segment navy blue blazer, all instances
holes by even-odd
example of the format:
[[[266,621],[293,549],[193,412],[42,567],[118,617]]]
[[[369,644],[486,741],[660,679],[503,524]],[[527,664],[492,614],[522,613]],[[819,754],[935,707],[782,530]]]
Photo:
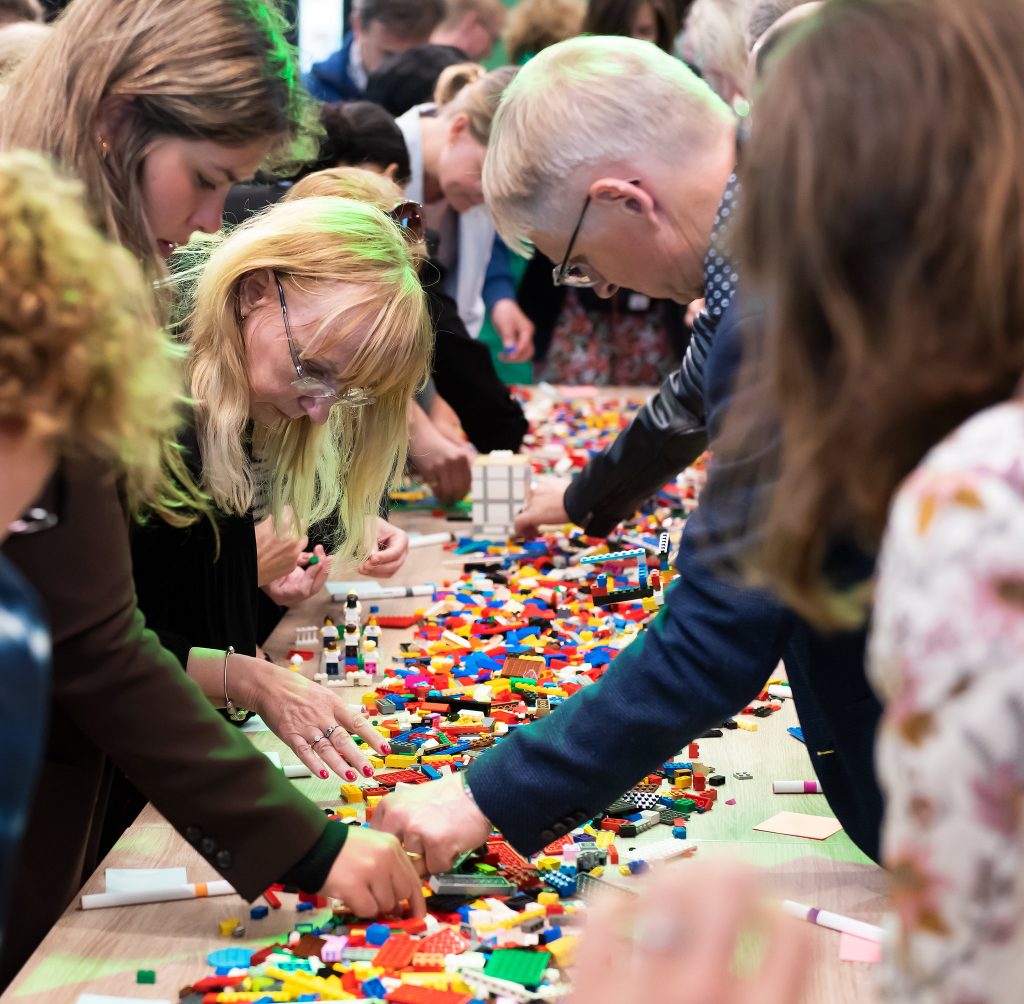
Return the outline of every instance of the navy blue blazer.
[[[361,100],[366,93],[356,85],[349,75],[349,65],[351,48],[354,43],[354,34],[350,31],[345,37],[342,48],[324,60],[313,65],[309,73],[305,75],[303,81],[310,94],[317,99],[327,102]]]
[[[532,853],[594,816],[653,769],[674,756],[686,744],[746,706],[758,694],[782,657],[785,661],[809,752],[829,804],[850,837],[867,856],[878,859],[882,801],[874,771],[874,737],[881,708],[865,677],[865,630],[822,636],[768,593],[744,588],[728,577],[703,543],[709,538],[728,539],[730,527],[742,529],[759,488],[716,491],[716,484],[742,484],[723,463],[712,463],[702,503],[684,530],[678,560],[679,576],[666,592],[666,605],[647,631],[617,657],[599,683],[580,692],[548,716],[513,733],[481,757],[469,768],[468,783],[481,810],[522,853]],[[716,436],[729,403],[740,361],[744,329],[759,320],[754,311],[735,301],[722,318],[705,370],[705,398],[709,435]]]

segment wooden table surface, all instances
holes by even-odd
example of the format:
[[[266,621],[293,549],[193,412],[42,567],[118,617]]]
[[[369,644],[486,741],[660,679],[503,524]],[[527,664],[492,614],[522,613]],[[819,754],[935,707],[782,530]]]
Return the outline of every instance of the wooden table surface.
[[[754,831],[752,827],[782,810],[831,815],[823,795],[773,796],[770,783],[777,779],[808,779],[815,776],[804,746],[785,731],[797,722],[791,700],[780,713],[758,721],[757,732],[728,731],[720,739],[701,740],[701,760],[728,778],[712,813],[691,816],[688,839],[699,846],[698,858],[729,855],[765,868],[774,891],[798,901],[878,923],[884,908],[882,873],[841,832],[821,842]],[[153,1001],[176,1001],[179,988],[208,973],[206,954],[215,949],[239,943],[219,937],[218,922],[238,916],[248,928],[244,945],[269,943],[287,934],[295,920],[294,897],[283,897],[285,907],[261,921],[248,920],[248,905],[237,896],[82,912],[74,902],[4,994],[0,1002],[44,1001],[48,1004],[74,1004],[80,993],[107,994]],[[148,805],[85,885],[83,892],[103,891],[105,868],[186,867],[189,882],[218,878],[209,864]],[[839,962],[837,933],[815,931],[816,955],[809,1004],[858,1004],[871,998],[872,966]],[[295,626],[321,623],[324,613],[337,607],[324,596],[292,611],[267,643],[268,651],[280,660],[293,644]],[[414,550],[396,583],[437,582],[458,572],[444,563],[450,558],[438,545]],[[338,781],[310,778],[292,782],[319,804],[338,804]],[[395,520],[413,531],[464,530],[464,524],[445,524],[429,516],[398,516]],[[278,750],[283,764],[298,762],[294,754],[269,732],[256,732],[251,739],[260,750]],[[424,605],[422,598],[379,601],[383,613],[405,613]],[[383,654],[388,658],[412,632],[388,630],[383,634]],[[156,986],[139,986],[135,982],[137,969],[156,969]],[[658,827],[636,840],[663,839],[668,829]],[[609,724],[610,756],[616,741],[614,722]],[[754,780],[735,780],[734,772],[751,772]],[[361,689],[341,691],[357,700]]]

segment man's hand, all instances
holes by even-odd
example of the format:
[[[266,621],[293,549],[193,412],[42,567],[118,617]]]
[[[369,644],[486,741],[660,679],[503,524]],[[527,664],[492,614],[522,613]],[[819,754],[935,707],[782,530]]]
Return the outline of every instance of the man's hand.
[[[509,362],[525,362],[531,359],[534,353],[533,341],[535,326],[525,314],[514,299],[507,298],[495,302],[490,313],[492,324],[504,346],[503,358]]]
[[[465,791],[460,775],[451,775],[437,781],[403,789],[383,798],[372,815],[371,825],[374,829],[395,835],[407,850],[422,854],[423,874],[441,873],[449,870],[458,855],[485,843],[490,833],[490,824]]]
[[[571,522],[564,505],[564,497],[572,479],[544,478],[537,482],[524,509],[515,516],[514,526],[517,535],[528,537],[536,536],[542,525],[560,525]]]

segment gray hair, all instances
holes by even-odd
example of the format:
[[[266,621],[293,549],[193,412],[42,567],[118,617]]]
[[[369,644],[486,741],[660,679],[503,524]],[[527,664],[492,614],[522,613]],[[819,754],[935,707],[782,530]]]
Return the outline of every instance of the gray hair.
[[[719,140],[722,124],[733,120],[729,108],[684,64],[651,44],[624,37],[586,37],[567,40],[545,49],[525,66],[504,92],[493,127],[482,180],[488,208],[504,241],[521,253],[532,254],[528,237],[566,216],[566,182],[605,166],[619,164],[637,155],[661,157],[667,165],[679,166],[696,151],[702,152]]]

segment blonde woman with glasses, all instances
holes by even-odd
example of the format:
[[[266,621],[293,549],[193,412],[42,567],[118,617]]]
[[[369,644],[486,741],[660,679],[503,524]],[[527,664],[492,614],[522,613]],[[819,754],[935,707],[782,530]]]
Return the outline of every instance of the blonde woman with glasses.
[[[258,575],[254,507],[259,498],[275,523],[288,516],[300,533],[318,523],[337,558],[362,560],[380,545],[379,502],[405,463],[407,403],[426,378],[432,339],[413,249],[397,222],[371,206],[338,198],[308,198],[278,205],[249,220],[226,237],[194,242],[178,254],[185,266],[183,339],[189,350],[186,372],[193,413],[180,441],[190,471],[214,505],[213,518],[184,527],[155,517],[132,529],[132,550],[138,601],[147,621],[211,697],[223,694],[223,670],[200,657],[206,649],[256,656]],[[313,772],[326,779],[328,767],[350,782],[374,773],[350,735],[357,732],[377,751],[387,754],[387,745],[355,708],[300,675],[262,660],[227,657],[230,704],[256,710]],[[321,545],[311,575],[319,590],[331,566]]]
[[[113,760],[162,814],[244,898],[253,899],[276,881],[341,898],[362,916],[393,909],[404,899],[422,911],[421,888],[399,842],[331,822],[213,709],[232,695],[204,693],[147,626],[136,605],[125,499],[118,486],[133,456],[124,454],[118,462],[62,460],[63,512],[60,523],[48,532],[8,539],[3,552],[42,597],[54,638],[50,726],[39,786],[47,794],[33,803],[14,879],[11,909],[20,921],[4,933],[0,986],[15,973],[98,863]],[[89,212],[109,237],[129,249],[151,279],[166,276],[166,258],[196,231],[216,232],[230,184],[262,167],[303,159],[313,149],[305,123],[314,119],[298,81],[297,61],[285,35],[286,24],[275,4],[266,0],[74,0],[35,55],[6,80],[0,149],[25,148],[42,152],[82,180]],[[198,496],[179,460],[175,480],[166,479],[150,518],[202,527],[206,517],[193,511]],[[210,649],[195,661],[208,678],[240,667],[244,657]],[[287,446],[306,463],[309,434],[293,424]],[[226,456],[244,455],[233,423],[234,449],[222,438]],[[236,395],[230,406],[244,427],[245,405]],[[235,364],[234,387],[245,383]],[[309,511],[321,504],[305,501],[299,511]]]

